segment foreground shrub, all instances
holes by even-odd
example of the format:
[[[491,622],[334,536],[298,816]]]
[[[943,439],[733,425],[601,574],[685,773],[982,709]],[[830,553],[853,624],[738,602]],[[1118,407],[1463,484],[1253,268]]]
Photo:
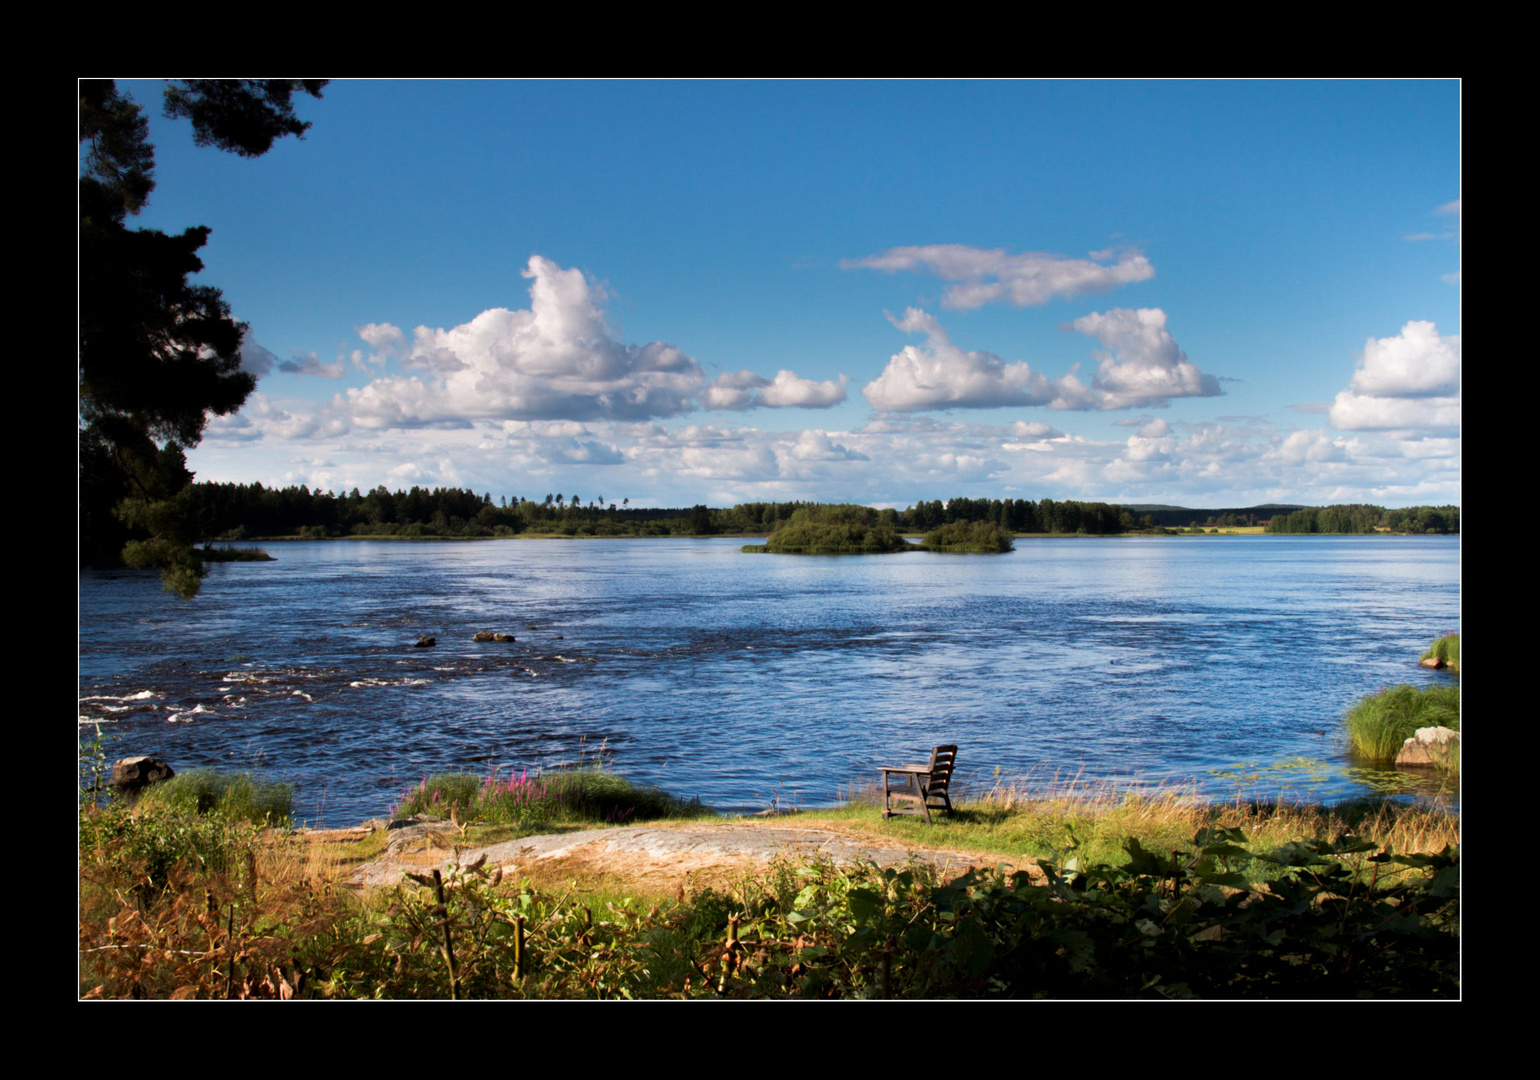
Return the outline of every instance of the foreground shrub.
[[[1377,764],[1392,764],[1406,739],[1412,737],[1418,728],[1440,726],[1460,730],[1460,689],[1456,686],[1434,686],[1424,689],[1402,684],[1363,698],[1349,709],[1345,717],[1352,748],[1359,756]]]
[[[1459,995],[1458,855],[1393,856],[1362,842],[1299,841],[1267,854],[1252,854],[1240,830],[1204,830],[1193,839],[1192,850],[1157,856],[1130,839],[1126,867],[1041,864],[1042,877],[974,872],[940,885],[916,869],[813,870],[790,910],[770,908],[728,932],[741,943],[736,956],[722,962],[721,992],[743,996],[975,997],[1453,997]],[[1270,863],[1273,879],[1261,893],[1245,891],[1242,873],[1253,860]]]
[[[709,815],[710,811],[696,802],[687,802],[659,789],[639,784],[599,768],[561,770],[533,777],[527,773],[504,780],[496,775],[483,779],[467,772],[431,775],[406,793],[391,815],[397,819],[422,814],[449,817],[453,811],[460,821],[534,828],[563,823],[618,824],[642,820]]]
[[[137,900],[125,889],[141,865],[115,840],[82,855],[81,975],[84,996],[425,998],[806,997],[1234,998],[1455,997],[1459,995],[1459,854],[1395,855],[1351,838],[1291,842],[1271,852],[1253,852],[1240,829],[1207,829],[1167,857],[1126,841],[1127,865],[1082,865],[1075,852],[1032,873],[972,872],[947,882],[926,866],[888,868],[779,861],[726,893],[708,889],[676,904],[641,908],[629,901],[590,907],[568,890],[555,897],[510,881],[480,860],[406,878],[401,885],[361,901],[308,878],[273,873],[264,839],[251,829],[230,834],[222,862],[185,858],[172,868],[162,894]],[[1264,890],[1244,887],[1252,863],[1266,866]]]
[[[351,934],[337,931],[349,921],[348,901],[327,882],[292,873],[291,867],[275,863],[273,834],[243,822],[229,822],[218,816],[192,817],[161,807],[113,805],[85,810],[81,818],[79,951],[81,996],[121,998],[283,998],[309,994],[325,972],[348,955]]]
[[[1443,662],[1446,669],[1453,673],[1458,674],[1460,669],[1460,633],[1450,633],[1440,637],[1421,655],[1421,660],[1437,659]]]
[[[778,864],[750,876],[731,894],[708,889],[666,911],[608,904],[603,911],[502,884],[501,874],[479,863],[413,875],[390,895],[343,970],[334,971],[327,991],[342,996],[476,997],[1159,998],[1457,997],[1459,993],[1458,854],[1395,856],[1359,842],[1297,841],[1271,853],[1252,853],[1239,830],[1208,830],[1194,838],[1190,849],[1157,856],[1130,840],[1128,866],[1042,865],[1040,874],[987,872],[941,882],[932,868]],[[1267,862],[1272,880],[1264,892],[1243,889],[1242,871],[1253,861]]]

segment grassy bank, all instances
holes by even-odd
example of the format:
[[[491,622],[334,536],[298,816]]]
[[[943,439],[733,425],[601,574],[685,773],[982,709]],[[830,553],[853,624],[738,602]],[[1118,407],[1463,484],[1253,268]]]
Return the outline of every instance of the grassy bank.
[[[382,830],[348,851],[252,823],[276,814],[243,780],[190,775],[179,788],[101,806],[82,786],[80,837],[80,975],[82,996],[97,997],[1309,997],[1458,996],[1458,859],[1441,851],[1458,843],[1458,819],[1438,808],[1372,804],[1327,808],[1262,804],[1204,805],[1173,791],[1142,796],[1069,788],[1047,795],[1001,785],[927,826],[912,818],[882,821],[870,800],[796,817],[797,827],[823,825],[893,846],[942,847],[977,853],[979,864],[1040,862],[1035,875],[980,873],[949,881],[920,866],[891,870],[789,861],[747,871],[725,887],[654,897],[573,880],[544,887],[478,864],[453,864],[443,874],[415,874],[399,887],[360,895],[340,886],[347,867],[380,850]],[[405,796],[396,814],[453,810],[469,847],[510,829],[557,828],[710,813],[598,769],[532,777],[430,776]]]

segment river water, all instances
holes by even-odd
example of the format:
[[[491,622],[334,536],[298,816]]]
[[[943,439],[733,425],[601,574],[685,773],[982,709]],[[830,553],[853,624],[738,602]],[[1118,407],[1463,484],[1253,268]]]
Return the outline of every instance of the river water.
[[[995,784],[1178,785],[1210,798],[1284,796],[1334,801],[1384,790],[1386,776],[1354,768],[1341,732],[1341,714],[1358,697],[1399,681],[1423,685],[1448,678],[1416,667],[1417,656],[1440,633],[1459,629],[1460,565],[1458,537],[1246,537],[1024,539],[1010,555],[779,556],[741,553],[742,539],[511,540],[478,542],[297,542],[266,545],[277,562],[216,564],[195,601],[177,601],[144,571],[83,571],[80,578],[79,720],[102,723],[113,756],[155,752],[177,767],[243,768],[296,785],[295,813],[312,824],[347,825],[387,811],[404,789],[432,771],[531,772],[602,754],[610,769],[728,811],[825,804],[876,778],[878,766],[924,759],[933,743],[959,743],[957,781],[977,791]],[[512,632],[515,644],[473,644],[477,630]],[[432,649],[412,645],[424,633],[438,638]]]

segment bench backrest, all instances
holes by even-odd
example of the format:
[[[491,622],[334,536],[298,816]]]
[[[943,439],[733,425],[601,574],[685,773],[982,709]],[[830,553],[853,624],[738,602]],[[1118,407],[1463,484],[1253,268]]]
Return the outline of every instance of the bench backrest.
[[[948,789],[951,775],[954,767],[957,749],[955,744],[937,746],[933,749],[929,765],[931,776],[927,788],[933,791],[944,791]]]

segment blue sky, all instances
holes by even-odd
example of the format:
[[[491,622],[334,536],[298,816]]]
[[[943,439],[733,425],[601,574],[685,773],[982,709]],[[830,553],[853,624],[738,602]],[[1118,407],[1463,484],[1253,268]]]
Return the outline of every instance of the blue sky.
[[[186,123],[159,118],[159,82],[120,82],[150,112],[159,186],[139,224],[169,230],[210,225],[204,275],[250,326],[245,357],[259,388],[238,415],[215,419],[188,461],[200,479],[333,489],[448,485],[539,500],[551,492],[651,505],[802,499],[900,506],[955,495],[1217,506],[1364,501],[1394,506],[1460,501],[1460,84],[1456,81],[846,81],[826,82],[338,81],[297,108],[315,127],[253,162],[194,147]]]

